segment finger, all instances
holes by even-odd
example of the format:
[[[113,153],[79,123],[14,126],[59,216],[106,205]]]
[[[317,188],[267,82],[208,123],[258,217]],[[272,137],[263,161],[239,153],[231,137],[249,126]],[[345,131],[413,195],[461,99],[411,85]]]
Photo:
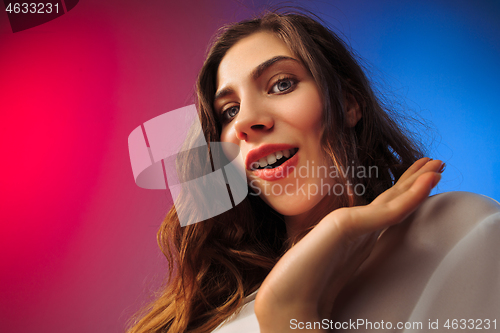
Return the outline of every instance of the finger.
[[[428,158],[423,158],[414,163],[400,178],[396,184],[378,197],[371,203],[375,205],[388,202],[398,196],[412,186],[416,179],[421,175],[427,172],[438,172],[442,171],[443,162],[439,160],[432,160]]]
[[[441,178],[441,174],[436,172],[426,172],[426,173],[419,175],[409,188],[403,193],[387,204],[389,212],[389,223],[398,223],[407,217],[417,209],[429,195],[431,190],[437,185]]]
[[[414,174],[430,161],[432,161],[433,160],[427,157],[425,157],[418,160],[411,165],[403,174],[399,179],[398,182],[401,181],[405,182],[404,181]]]
[[[442,170],[444,163],[440,160],[430,160],[426,163],[417,171],[410,175],[406,178],[400,182],[399,180],[397,184],[395,184],[404,189],[411,187],[418,177],[423,174],[427,172],[434,172],[438,173],[442,172]]]
[[[390,201],[394,197],[399,193],[402,188],[402,184],[421,169],[430,161],[433,160],[427,157],[425,157],[418,160],[411,165],[391,188],[387,190],[376,198],[371,204],[377,204]]]
[[[439,181],[441,177],[441,173],[432,172],[428,172],[420,175],[413,183],[411,187],[402,192],[389,201],[382,204],[358,207],[349,212],[354,222],[349,226],[345,226],[346,231],[353,239],[367,233],[383,229],[401,222],[417,209],[428,196],[431,190]]]

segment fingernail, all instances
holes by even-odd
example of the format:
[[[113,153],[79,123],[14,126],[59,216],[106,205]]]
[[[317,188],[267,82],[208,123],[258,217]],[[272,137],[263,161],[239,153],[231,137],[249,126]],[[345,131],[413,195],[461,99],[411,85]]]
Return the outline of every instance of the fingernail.
[[[441,166],[438,172],[441,173],[445,170],[446,166],[446,163],[443,162],[441,165]]]

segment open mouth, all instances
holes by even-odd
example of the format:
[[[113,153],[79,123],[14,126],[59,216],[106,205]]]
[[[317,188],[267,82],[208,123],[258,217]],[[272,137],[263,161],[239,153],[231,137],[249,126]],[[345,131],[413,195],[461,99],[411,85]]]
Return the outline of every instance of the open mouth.
[[[278,167],[294,156],[297,152],[299,148],[293,148],[291,149],[279,150],[264,157],[255,162],[252,163],[251,168],[252,171],[257,170],[268,169],[272,169]]]

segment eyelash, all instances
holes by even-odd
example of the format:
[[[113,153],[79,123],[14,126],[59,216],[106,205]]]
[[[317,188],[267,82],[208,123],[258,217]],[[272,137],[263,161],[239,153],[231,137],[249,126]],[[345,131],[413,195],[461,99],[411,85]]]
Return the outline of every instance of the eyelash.
[[[277,80],[272,86],[270,91],[275,87],[282,82],[290,81],[291,82],[291,86],[287,90],[280,92],[274,93],[277,94],[285,94],[293,91],[295,88],[298,82],[296,79],[290,76],[286,76]]]
[[[292,92],[295,88],[298,82],[295,78],[288,76],[286,76],[279,79],[273,84],[271,88],[268,92],[268,94],[272,94],[281,95],[286,94]],[[223,124],[229,123],[237,114],[235,116],[231,117],[228,116],[228,111],[234,108],[240,106],[234,105],[227,108],[221,112],[221,120]],[[276,87],[281,83],[286,81],[290,81],[291,83],[290,87],[287,89],[283,91],[273,93],[272,90]]]

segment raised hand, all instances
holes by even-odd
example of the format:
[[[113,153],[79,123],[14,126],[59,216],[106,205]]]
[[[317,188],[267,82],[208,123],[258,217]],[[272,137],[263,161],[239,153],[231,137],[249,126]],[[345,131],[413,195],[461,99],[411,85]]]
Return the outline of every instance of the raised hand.
[[[327,215],[301,240],[282,257],[262,284],[255,302],[255,311],[262,332],[292,332],[290,321],[294,319],[299,322],[319,322],[324,319],[329,319],[334,301],[339,292],[371,252],[381,232],[386,228],[401,222],[419,207],[439,181],[444,164],[440,161],[424,158],[417,161],[403,174],[395,185],[383,193],[368,205],[337,209]],[[318,328],[316,332],[328,331]]]

